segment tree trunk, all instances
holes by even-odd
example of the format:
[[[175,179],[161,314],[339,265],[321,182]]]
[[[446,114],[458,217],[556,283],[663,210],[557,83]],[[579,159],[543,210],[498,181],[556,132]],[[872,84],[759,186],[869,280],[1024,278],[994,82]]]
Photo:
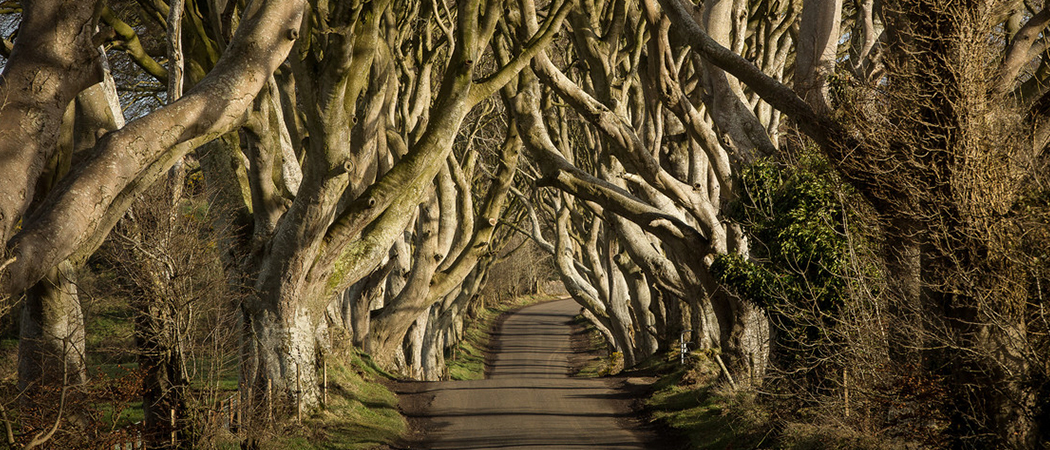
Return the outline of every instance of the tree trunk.
[[[78,386],[87,382],[84,319],[76,286],[76,276],[72,263],[64,262],[49,272],[48,276],[26,291],[21,320],[18,353],[18,389],[27,393],[26,398],[35,403],[38,396],[64,386]]]
[[[421,379],[424,365],[423,358],[425,342],[425,333],[430,325],[429,321],[433,313],[433,307],[423,311],[413,323],[405,335],[403,347],[406,360],[406,370],[408,375],[413,379]]]
[[[666,303],[670,301],[677,301],[677,299],[669,300],[666,292],[658,288],[650,288],[650,296],[649,313],[652,317],[657,347],[657,353],[668,348],[672,340],[669,336],[673,334],[671,320]]]
[[[635,326],[635,339],[638,350],[638,357],[641,361],[655,354],[659,346],[656,318],[652,311],[653,305],[650,287],[644,274],[639,271],[634,273],[626,274],[630,290],[631,303]]]
[[[302,309],[280,313],[277,308],[245,308],[245,334],[242,345],[242,384],[250,386],[253,398],[249,400],[254,406],[253,410],[264,418],[271,413],[278,420],[294,416],[298,412],[309,413],[320,405],[320,384],[317,370],[322,349],[317,339],[324,334],[323,324],[315,322],[317,316]]]
[[[409,328],[415,320],[430,310],[429,298],[430,282],[439,262],[435,257],[438,243],[438,200],[433,197],[421,205],[416,230],[416,246],[412,260],[412,267],[405,284],[396,297],[389,302],[372,319],[368,350],[374,359],[382,365],[388,365],[397,348],[399,348]]]
[[[768,360],[768,349],[762,336],[769,334],[764,314],[751,304],[736,297],[719,288],[711,295],[711,302],[718,325],[720,347],[726,359],[725,363],[737,381],[746,379],[757,380],[764,374]]]
[[[464,318],[468,315],[472,305],[478,305],[474,301],[478,292],[482,287],[488,269],[493,261],[493,257],[484,257],[464,279],[457,291],[449,294],[443,301],[439,315],[431,321],[431,325],[427,331],[427,343],[424,347],[424,380],[438,380],[447,378],[448,372],[445,360],[445,350],[459,343],[463,338],[463,330]]]
[[[839,28],[841,18],[842,0],[812,0],[803,3],[800,30],[800,34],[797,39],[796,81],[794,87],[801,97],[817,111],[824,114],[829,108],[827,96],[827,78],[834,71],[840,37]]]
[[[607,301],[609,314],[612,321],[612,332],[619,342],[619,346],[624,356],[625,367],[631,367],[637,364],[635,335],[633,329],[635,324],[629,309],[629,304],[631,299],[627,283],[617,265],[610,258],[606,258],[610,287]]]
[[[430,381],[440,380],[444,377],[446,370],[444,355],[446,344],[446,336],[454,324],[455,314],[452,310],[443,310],[437,304],[431,311],[423,339],[421,356],[422,362],[420,379]]]
[[[710,92],[704,99],[708,106],[707,110],[721,135],[727,136],[726,144],[731,147],[735,156],[746,163],[754,161],[757,157],[776,154],[776,150],[764,127],[747,104],[740,82],[710,61],[705,59],[703,65],[703,73],[705,85],[710,87]],[[705,29],[712,39],[726,47],[732,48],[741,43],[732,41],[734,29],[745,25],[747,15],[738,10],[739,3],[732,0],[714,0],[703,3],[702,18]]]
[[[353,345],[360,348],[364,346],[370,332],[371,314],[373,304],[376,300],[380,301],[385,292],[385,284],[393,269],[393,260],[385,262],[375,271],[365,278],[355,283],[341,295],[341,303],[340,308],[343,315],[345,324],[350,332]]]
[[[353,335],[353,344],[358,347],[363,347],[367,341],[370,331],[371,311],[376,300],[381,301],[384,294],[384,277],[368,277],[365,288],[361,293],[361,296],[353,300],[351,307],[351,319]],[[389,275],[389,269],[383,273]],[[391,267],[389,263],[384,267]]]
[[[170,448],[172,433],[178,433],[178,442],[186,438],[186,431],[180,423],[186,420],[186,404],[185,391],[189,386],[182,363],[182,344],[179,340],[179,333],[177,319],[178,312],[171,309],[172,302],[155,299],[148,299],[139,312],[136,321],[136,339],[139,352],[138,360],[140,368],[143,372],[143,403],[145,439],[146,447],[150,449],[161,448]]]
[[[0,187],[0,238],[7,242],[36,197],[37,180],[56,151],[59,129],[69,105],[78,93],[101,80],[101,54],[91,42],[96,30],[94,11],[97,0],[74,3],[54,0],[40,0],[25,3],[13,49],[0,74],[0,121],[0,154],[5,155],[0,170],[0,179],[5,180]],[[33,284],[53,266],[66,258],[60,258],[45,267],[37,268],[41,273],[32,279],[18,283],[20,288],[11,289],[8,293],[15,294]]]
[[[887,279],[890,294],[887,306],[888,317],[880,324],[885,331],[889,356],[896,364],[919,364],[921,359],[918,349],[924,341],[921,306],[924,301],[922,295],[920,239],[918,225],[914,221],[903,219],[892,220],[886,231],[884,260],[886,261]]]

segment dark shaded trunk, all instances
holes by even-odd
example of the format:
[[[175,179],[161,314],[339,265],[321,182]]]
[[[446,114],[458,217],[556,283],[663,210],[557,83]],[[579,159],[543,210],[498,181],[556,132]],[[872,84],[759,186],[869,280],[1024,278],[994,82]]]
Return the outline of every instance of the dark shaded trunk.
[[[45,278],[26,291],[21,320],[18,353],[18,389],[26,393],[25,398],[31,403],[51,398],[57,404],[59,390],[64,386],[78,386],[86,383],[85,340],[84,319],[76,286],[76,276],[71,262],[63,262],[59,267],[52,269]]]
[[[887,304],[888,315],[880,325],[885,331],[889,356],[896,364],[918,364],[920,360],[919,347],[923,341],[922,335],[921,314],[921,259],[918,224],[911,220],[899,219],[891,222],[886,232],[883,257],[886,263],[889,297]]]
[[[352,289],[354,296],[345,300],[351,303],[348,306],[353,345],[359,348],[364,346],[370,333],[370,324],[372,305],[373,301],[384,294],[386,279],[392,272],[395,265],[393,261],[389,261],[367,277],[357,282]]]
[[[188,383],[183,362],[184,355],[176,321],[176,311],[171,310],[168,302],[153,300],[141,305],[136,322],[136,341],[139,352],[139,364],[143,374],[143,404],[145,439],[146,447],[152,449],[172,448],[188,440],[186,425],[187,414],[185,393]]]

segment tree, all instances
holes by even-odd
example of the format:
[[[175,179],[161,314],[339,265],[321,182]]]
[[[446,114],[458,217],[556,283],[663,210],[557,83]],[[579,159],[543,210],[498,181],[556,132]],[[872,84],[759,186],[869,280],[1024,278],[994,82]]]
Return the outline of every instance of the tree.
[[[634,225],[619,222],[617,240],[623,241],[626,251],[647,275],[690,304],[691,319],[697,344],[715,343],[727,356],[733,376],[758,377],[764,371],[765,351],[762,345],[765,322],[760,313],[747,302],[721,289],[707,270],[714,256],[728,252],[747,253],[746,239],[737,226],[723,223],[719,217],[720,202],[735,197],[730,154],[745,161],[752,156],[735,154],[713,137],[713,126],[694,105],[688,102],[670,69],[673,60],[658,39],[643,39],[648,25],[659,26],[656,5],[649,4],[645,16],[629,6],[611,3],[577,11],[573,49],[587,65],[576,82],[542,54],[532,66],[540,81],[573,109],[591,127],[580,141],[555,139],[557,126],[547,126],[539,113],[538,93],[521,96],[515,109],[524,140],[544,173],[543,181],[601,206],[607,222],[616,214]],[[621,293],[610,298],[609,305],[624,304],[631,298],[614,263],[603,265],[613,273],[596,282],[603,290],[619,284]],[[739,148],[774,148],[764,126],[741,131]],[[594,154],[592,174],[579,170],[565,154]],[[731,86],[723,90],[721,102],[735,104],[743,102]],[[673,131],[689,136],[684,147],[669,147]],[[681,69],[695,76],[705,73],[692,65]],[[655,323],[641,314],[641,330]],[[690,82],[697,94],[710,86]],[[616,322],[630,323],[623,308]],[[728,116],[725,123],[738,126],[742,121]],[[529,5],[523,5],[525,21],[530,20]],[[662,148],[683,149],[664,156]],[[714,111],[729,113],[723,108],[708,105]],[[665,87],[651,85],[659,79]],[[666,110],[663,100],[673,105]],[[682,116],[669,115],[677,110]]]
[[[1022,286],[1039,284],[1040,263],[1022,252],[1008,230],[1029,220],[1009,212],[1012,205],[1039,190],[1031,184],[1045,145],[1040,138],[1044,120],[1039,109],[1031,107],[1044,93],[1031,87],[1040,83],[1038,75],[1020,75],[1023,64],[1043,67],[1044,58],[1031,50],[1037,33],[1046,26],[1044,14],[1013,2],[885,4],[880,11],[863,2],[856,4],[848,59],[839,73],[825,75],[829,94],[823,103],[818,96],[807,96],[808,104],[784,85],[715,42],[680,2],[669,0],[661,3],[693,51],[734,75],[790,119],[827,154],[834,167],[873,205],[884,224],[884,255],[899,320],[909,311],[920,312],[915,329],[923,343],[913,355],[924,369],[942,375],[952,397],[968,399],[962,408],[947,407],[951,435],[958,445],[986,445],[994,441],[1017,447],[1034,447],[1039,439],[1039,408],[1032,400],[1042,388],[1021,380],[1040,380],[1045,369],[1042,357],[1024,350],[1041,336],[1024,312],[1043,300]],[[825,45],[798,46],[800,60],[818,61],[835,38],[841,13],[833,2],[815,2],[818,11],[804,17],[800,36],[830,36]],[[880,23],[887,39],[872,39]],[[886,343],[901,356],[901,340]],[[796,90],[805,91],[797,82],[811,75],[796,73]],[[835,85],[832,75],[844,80]]]
[[[236,27],[229,17],[239,7],[202,2],[189,5],[186,21],[195,25],[188,68],[213,68],[192,82],[184,96],[102,137],[87,160],[24,221],[21,230],[8,240],[12,260],[3,275],[5,293],[16,294],[40,277],[44,268],[67,258],[82,259],[93,251],[140,191],[160,178],[177,159],[204,143],[211,154],[203,157],[207,177],[229,189],[222,197],[244,212],[250,204],[238,193],[249,190],[253,227],[247,240],[240,241],[241,271],[253,295],[246,304],[245,379],[257,398],[278,399],[266,393],[269,388],[286,397],[304,386],[294,400],[306,410],[318,404],[318,331],[325,329],[323,311],[334,295],[370,273],[405,226],[448,155],[465,115],[521,69],[558,29],[566,8],[559,7],[524,51],[476,82],[473,74],[499,18],[500,2],[468,2],[451,11],[417,7],[390,9],[391,1],[328,6],[263,2],[248,5]],[[222,180],[222,159],[236,156],[238,136],[222,136],[244,125],[243,140],[248,149],[248,187]],[[450,268],[430,304],[450,293],[469,273],[484,245]],[[157,78],[173,79],[172,67],[161,73],[150,61],[152,56],[125,42],[136,62]],[[405,81],[391,75],[395,54],[412,51],[416,67],[405,67]],[[442,42],[433,42],[429,32],[412,36],[408,23],[442,30]],[[415,103],[394,104],[398,87],[413,90]],[[163,16],[164,4],[144,10],[147,17]],[[22,218],[20,212],[4,216],[9,229]],[[227,38],[230,44],[219,57],[210,51]],[[392,124],[382,111],[403,113]],[[6,70],[19,68],[17,50]],[[443,73],[438,84],[432,84],[431,71]],[[119,26],[121,19],[110,14],[106,22]],[[357,120],[359,103],[368,121]],[[450,58],[435,68],[438,54]],[[73,223],[62,220],[71,213],[79,219]],[[290,63],[273,75],[290,53]],[[121,29],[122,36],[134,36],[135,30]],[[389,74],[372,83],[371,74]],[[420,269],[420,279],[431,278]]]

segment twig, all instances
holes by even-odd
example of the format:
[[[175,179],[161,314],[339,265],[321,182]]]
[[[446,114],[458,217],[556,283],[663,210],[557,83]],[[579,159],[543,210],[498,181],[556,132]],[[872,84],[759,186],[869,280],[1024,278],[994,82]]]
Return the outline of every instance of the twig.
[[[28,450],[41,446],[52,438],[58,429],[62,419],[67,398],[67,394],[70,387],[68,380],[68,366],[64,364],[63,371],[63,386],[61,392],[59,409],[55,420],[50,430],[45,434],[37,433],[32,439],[23,449]]]
[[[15,443],[15,439],[11,422],[6,409],[1,403],[0,406],[0,418],[4,423],[7,441],[9,447],[14,448]]]
[[[738,388],[731,374],[719,355],[716,353],[714,357],[719,366],[728,380],[729,384],[734,390]]]
[[[1,264],[0,265],[0,271],[4,270],[5,269],[11,264],[17,261],[17,257],[11,257],[11,258]]]

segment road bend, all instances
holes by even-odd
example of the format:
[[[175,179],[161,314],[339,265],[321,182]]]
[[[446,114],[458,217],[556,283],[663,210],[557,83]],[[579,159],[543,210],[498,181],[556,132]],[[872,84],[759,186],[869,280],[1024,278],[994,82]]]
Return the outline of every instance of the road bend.
[[[614,388],[611,381],[599,379],[570,378],[570,321],[580,309],[572,300],[560,300],[525,308],[507,318],[497,339],[497,351],[488,379],[483,380],[427,383],[424,389],[433,399],[420,415],[427,423],[427,433],[411,444],[410,448],[452,449],[645,449],[645,434],[629,429],[632,416],[615,402],[625,394]]]

